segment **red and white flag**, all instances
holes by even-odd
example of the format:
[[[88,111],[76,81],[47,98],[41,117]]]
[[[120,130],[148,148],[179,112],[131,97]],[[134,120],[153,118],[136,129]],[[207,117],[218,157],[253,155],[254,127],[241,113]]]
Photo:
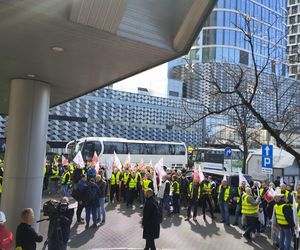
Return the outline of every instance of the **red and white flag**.
[[[92,165],[95,166],[96,173],[98,173],[99,169],[99,164],[100,164],[96,151],[94,151],[94,154],[92,158]]]
[[[62,164],[63,166],[67,166],[69,163],[68,159],[63,156],[65,155],[62,155]]]
[[[81,151],[78,151],[78,152],[73,160],[76,164],[81,165],[79,166],[83,169],[85,166],[85,164],[82,156]]]

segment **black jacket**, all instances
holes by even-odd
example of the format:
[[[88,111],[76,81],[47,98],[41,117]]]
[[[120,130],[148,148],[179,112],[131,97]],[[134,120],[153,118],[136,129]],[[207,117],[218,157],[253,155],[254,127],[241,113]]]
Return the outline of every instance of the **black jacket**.
[[[36,248],[36,242],[42,242],[43,238],[42,236],[37,234],[33,228],[29,225],[25,223],[20,223],[17,228],[16,235],[16,246],[19,247],[19,246],[22,247],[22,250],[35,250]]]
[[[155,239],[159,238],[160,232],[160,225],[158,221],[157,214],[156,210],[157,212],[158,205],[156,201],[153,196],[151,197],[146,199],[145,205],[143,211],[143,217],[142,221],[143,231],[143,238],[146,239]]]

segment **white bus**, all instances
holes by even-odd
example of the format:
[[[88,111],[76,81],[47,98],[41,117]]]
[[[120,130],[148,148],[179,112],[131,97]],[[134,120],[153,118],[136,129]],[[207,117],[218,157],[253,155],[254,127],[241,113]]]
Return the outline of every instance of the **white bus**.
[[[124,163],[129,153],[130,153],[131,163],[140,163],[142,159],[144,163],[148,164],[151,160],[153,165],[157,163],[162,157],[164,161],[164,165],[168,168],[182,168],[187,166],[187,149],[185,143],[172,142],[152,141],[132,140],[128,140],[123,138],[105,137],[86,137],[69,142],[66,146],[66,150],[73,158],[80,150],[82,153],[84,161],[90,161],[92,158],[95,151],[99,157],[102,164],[106,164],[114,155],[115,151],[123,165]]]
[[[195,163],[201,164],[203,170],[213,170],[224,171],[222,170],[233,172],[237,172],[242,169],[243,163],[243,154],[240,150],[236,149],[232,149],[232,154],[230,158],[227,158],[224,153],[225,148],[197,148],[195,149],[194,149],[191,156],[189,160],[189,165],[193,165]]]

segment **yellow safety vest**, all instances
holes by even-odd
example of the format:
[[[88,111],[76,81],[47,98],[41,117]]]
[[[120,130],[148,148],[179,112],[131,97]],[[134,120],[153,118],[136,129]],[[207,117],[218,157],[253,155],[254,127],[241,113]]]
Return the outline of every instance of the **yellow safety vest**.
[[[204,195],[209,194],[211,194],[211,189],[210,191],[211,187],[211,184],[210,183],[206,184],[207,183],[203,184],[203,193]]]
[[[129,183],[129,189],[132,189],[130,190],[135,189],[136,189],[137,185],[137,178],[136,177],[134,178],[131,177]]]
[[[152,180],[146,179],[143,181],[144,185],[144,186],[145,191],[148,187],[151,181]]]
[[[280,194],[284,194],[286,198],[290,197],[289,196],[289,191],[287,190],[284,191],[284,193],[283,192],[280,188]]]
[[[119,184],[120,178],[120,172],[119,171],[115,174],[116,173],[112,173],[111,180],[111,185]]]
[[[250,196],[245,194],[242,198],[242,214],[249,215],[253,215],[258,214],[259,208],[259,206],[257,205],[252,205],[252,204],[248,202],[248,197]]]
[[[69,171],[65,172],[62,176],[61,184],[62,183],[63,185],[67,185],[65,184],[70,185],[71,183],[71,176]],[[69,179],[68,179],[67,183],[65,183],[66,177],[68,175],[69,175]]]
[[[283,213],[283,207],[287,205],[288,204],[280,204],[282,205],[275,204],[274,207],[276,219],[278,224],[281,225],[288,225],[288,222],[285,217]]]
[[[230,194],[230,187],[227,186],[227,187],[224,193],[224,201],[228,201],[227,200]],[[221,186],[221,184],[218,189],[218,200],[220,200]]]
[[[127,184],[128,179],[130,175],[129,173],[124,173],[124,183]]]
[[[59,170],[57,167],[56,171],[53,167],[51,171],[52,171],[52,176],[51,174],[50,179],[59,179]]]
[[[137,180],[139,176],[140,178],[140,185],[142,186],[143,185],[143,181],[142,176],[140,172],[137,172],[136,176]]]
[[[236,198],[236,202],[239,203],[241,198],[243,194],[241,188],[242,187],[238,187],[237,189],[238,193],[238,197]]]
[[[71,174],[73,174],[75,167],[74,165],[70,164],[69,165],[69,170]]]
[[[180,189],[179,182],[177,181],[173,181],[171,186],[171,190],[173,194],[175,193],[176,194],[180,194]],[[175,182],[177,184],[176,189],[177,190],[174,190]]]
[[[190,192],[188,196],[190,197],[188,198],[193,198],[192,191],[193,193],[193,184],[192,181],[189,185],[189,190]],[[197,198],[200,199],[200,184],[198,188],[198,193]]]

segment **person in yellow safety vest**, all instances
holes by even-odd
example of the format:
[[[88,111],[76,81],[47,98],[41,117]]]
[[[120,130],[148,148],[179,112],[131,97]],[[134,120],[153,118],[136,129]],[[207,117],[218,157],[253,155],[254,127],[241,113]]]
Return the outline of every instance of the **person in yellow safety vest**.
[[[208,203],[210,213],[212,219],[216,219],[215,215],[214,217],[212,202],[212,187],[210,183],[206,177],[205,177],[201,184],[201,193],[200,198],[202,202],[202,207],[203,219],[206,220],[205,212],[206,212],[207,205]]]
[[[114,198],[114,194],[116,194],[116,198],[118,202],[119,200],[119,186],[121,179],[121,174],[118,168],[115,167],[112,174],[111,179],[110,197],[110,199],[111,204]]]
[[[242,197],[245,192],[246,185],[245,181],[242,181],[239,187],[238,187],[233,199],[234,200],[236,204],[235,215],[235,220],[233,224],[234,226],[238,226],[239,224],[239,220],[241,212],[242,204]]]
[[[144,208],[143,207],[144,202],[145,204],[145,193],[144,193],[148,188],[152,188],[150,189],[154,190],[154,187],[153,182],[151,178],[151,174],[147,171],[146,172],[144,178],[142,182],[143,198],[143,203],[140,205],[140,209]]]
[[[180,190],[180,185],[178,179],[179,178],[175,175],[173,175],[172,180],[171,188],[172,198],[173,210],[173,214],[179,214],[180,212],[179,206]]]
[[[127,182],[130,175],[129,168],[127,167],[126,166],[122,177],[121,190],[121,194],[123,198],[123,201],[126,202],[128,197],[128,191]]]
[[[68,167],[65,166],[63,169],[64,171],[62,175],[61,182],[61,186],[62,192],[64,197],[68,197],[69,195],[68,190],[71,183],[71,174],[68,168]]]
[[[287,199],[289,203],[292,203],[292,198],[288,190],[287,191],[287,187],[285,183],[281,183],[283,184],[280,184],[279,194],[283,194]]]
[[[144,199],[143,192],[143,180],[142,175],[140,169],[137,169],[136,175],[137,177],[137,192],[138,200],[140,204],[143,204]]]
[[[50,162],[47,160],[43,170],[44,170],[43,186],[43,190],[48,190],[49,180],[51,170],[50,166]]]
[[[127,193],[127,209],[130,206],[132,209],[134,198],[136,197],[137,185],[137,177],[135,172],[133,171],[131,171],[130,176],[129,175],[126,183]]]
[[[52,165],[50,175],[50,194],[56,194],[58,191],[59,176],[59,169],[57,165]]]
[[[292,229],[294,228],[295,224],[293,219],[293,215],[292,206],[288,204],[286,196],[283,194],[276,194],[274,198],[275,203],[274,208],[275,215],[276,221],[280,228],[279,243],[280,250],[281,249],[290,249],[291,242],[292,238]]]
[[[221,184],[218,188],[218,202],[222,218],[221,223],[226,223],[226,225],[230,225],[229,212],[229,203],[231,200],[231,196],[232,196],[230,187],[227,184],[227,180],[222,180]]]
[[[192,181],[189,185],[188,200],[188,204],[187,215],[185,219],[185,221],[189,221],[191,217],[191,211],[193,207],[193,220],[196,221],[197,221],[197,216],[198,206],[200,198],[201,188],[200,190],[199,178],[193,178],[193,183]]]
[[[246,187],[245,193],[242,197],[242,213],[244,217],[245,215],[246,221],[246,225],[247,227],[245,232],[243,235],[243,237],[250,241],[252,240],[251,236],[252,235],[250,234],[255,232],[255,228],[259,233],[259,223],[258,218],[259,208],[260,196],[259,196],[255,199],[253,195],[250,187]]]

